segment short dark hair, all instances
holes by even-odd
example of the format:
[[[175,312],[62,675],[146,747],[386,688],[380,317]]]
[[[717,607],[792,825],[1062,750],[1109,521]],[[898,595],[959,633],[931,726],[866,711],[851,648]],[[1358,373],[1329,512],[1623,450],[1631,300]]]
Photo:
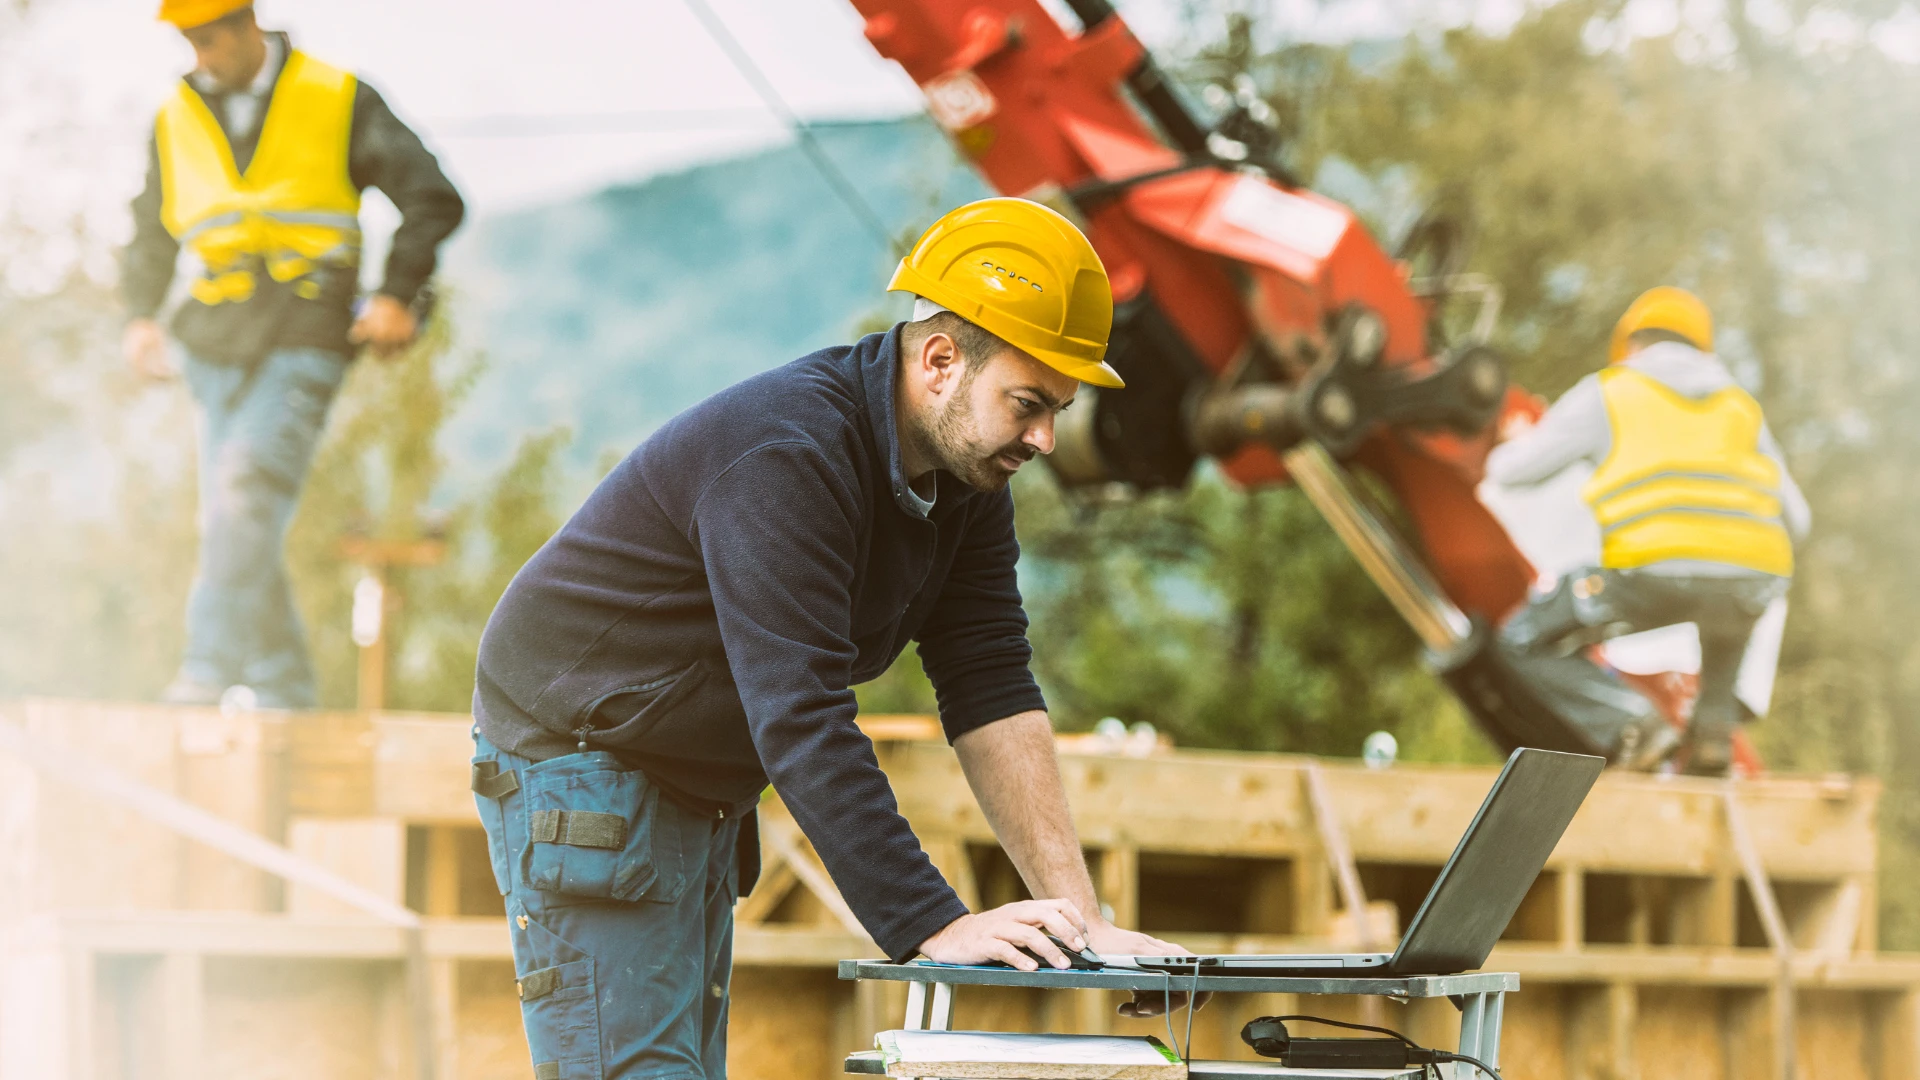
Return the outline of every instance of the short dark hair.
[[[1703,349],[1702,345],[1686,335],[1660,328],[1647,328],[1635,331],[1629,335],[1627,342],[1630,348],[1643,348],[1656,344],[1669,342],[1683,344],[1696,349]]]
[[[902,332],[902,347],[916,347],[933,333],[944,333],[954,341],[961,357],[970,368],[1012,347],[998,336],[950,311],[940,311],[924,320],[907,323]]]

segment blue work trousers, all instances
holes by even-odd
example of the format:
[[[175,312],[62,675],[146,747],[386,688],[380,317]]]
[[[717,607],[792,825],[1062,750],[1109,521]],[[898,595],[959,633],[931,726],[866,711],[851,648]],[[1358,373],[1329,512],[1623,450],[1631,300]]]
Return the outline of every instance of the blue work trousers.
[[[285,536],[330,406],[350,364],[347,356],[318,348],[275,349],[256,365],[228,365],[189,356],[185,369],[187,384],[200,409],[200,545],[197,569],[187,605],[187,644],[180,675],[215,688],[243,684],[253,689],[262,705],[308,708],[316,703],[315,681],[305,633],[294,602],[284,558]]]
[[[602,750],[570,754],[536,763],[496,748],[476,731],[473,783],[497,885],[505,897],[519,991],[535,1077],[541,1080],[724,1080],[734,904],[737,893],[735,850],[741,822],[693,812],[663,796],[655,783]]]

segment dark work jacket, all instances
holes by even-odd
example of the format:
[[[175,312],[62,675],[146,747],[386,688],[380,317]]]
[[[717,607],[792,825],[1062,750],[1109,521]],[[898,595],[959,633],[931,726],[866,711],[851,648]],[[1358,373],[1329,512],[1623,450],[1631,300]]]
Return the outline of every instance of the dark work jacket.
[[[463,200],[416,134],[400,121],[374,87],[356,79],[348,152],[349,176],[356,189],[379,188],[399,210],[402,219],[393,236],[380,292],[412,306],[436,267],[438,246],[462,222]],[[357,268],[324,268],[319,272],[321,295],[311,300],[297,297],[289,286],[261,275],[253,298],[209,307],[189,298],[176,314],[172,330],[183,346],[204,359],[237,364],[252,363],[274,348],[310,347],[349,353],[348,332],[359,284]],[[160,221],[163,196],[157,144],[150,137],[147,185],[132,203],[135,233],[123,259],[122,292],[131,316],[150,319],[159,310],[173,281],[180,245]],[[218,95],[201,94],[229,140],[237,168],[244,172],[252,159],[272,95],[262,101],[253,131],[235,140]]]
[[[1045,704],[1028,669],[1027,624],[1016,583],[1013,505],[1009,492],[979,493],[941,471],[932,513],[923,516],[909,498],[894,424],[899,326],[849,346],[823,350],[724,390],[668,422],[608,475],[577,513],[519,572],[494,611],[480,644],[475,709],[479,729],[498,747],[541,760],[574,751],[582,728],[590,745],[618,753],[680,799],[745,812],[770,779],[869,933],[890,956],[900,960],[967,909],[926,857],[901,814],[869,740],[857,727],[853,685],[880,676],[910,641],[918,641],[948,738]]]

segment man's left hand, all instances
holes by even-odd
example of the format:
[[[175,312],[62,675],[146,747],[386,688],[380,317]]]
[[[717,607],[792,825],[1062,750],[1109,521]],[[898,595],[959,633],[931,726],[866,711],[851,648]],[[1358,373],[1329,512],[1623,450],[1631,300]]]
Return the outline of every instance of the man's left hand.
[[[383,294],[375,294],[369,300],[364,310],[350,330],[349,339],[352,343],[367,345],[377,357],[389,357],[413,342],[418,330],[417,320],[409,308],[393,297]]]
[[[1096,918],[1089,921],[1087,936],[1089,948],[1099,956],[1180,956],[1193,955],[1191,951],[1176,944],[1142,933],[1121,929],[1102,919]],[[1161,990],[1138,990],[1133,992],[1133,1000],[1121,1004],[1117,1010],[1120,1016],[1132,1018],[1150,1018],[1186,1006],[1188,993],[1176,989],[1171,995]],[[1203,991],[1198,994],[1193,1006],[1195,1010],[1204,1007],[1212,996],[1211,992]],[[1177,987],[1179,981],[1176,975],[1172,984]]]

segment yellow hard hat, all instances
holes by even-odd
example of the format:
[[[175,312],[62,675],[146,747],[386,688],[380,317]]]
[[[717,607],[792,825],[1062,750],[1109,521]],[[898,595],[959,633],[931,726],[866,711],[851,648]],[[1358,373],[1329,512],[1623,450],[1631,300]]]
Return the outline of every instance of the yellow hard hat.
[[[1125,383],[1104,361],[1111,329],[1113,305],[1108,275],[1091,244],[1072,222],[1054,210],[1028,200],[1002,197],[979,200],[950,211],[928,229],[898,266],[887,290],[908,292],[942,306],[1064,374],[1095,386],[1120,389]]]
[[[252,7],[254,0],[162,0],[156,18],[183,30],[205,25],[238,11]]]
[[[1691,292],[1673,286],[1660,286],[1647,290],[1634,300],[1615,326],[1610,340],[1609,363],[1619,363],[1627,357],[1629,336],[1643,330],[1663,330],[1685,337],[1703,351],[1711,351],[1713,335],[1712,316],[1706,304]]]

